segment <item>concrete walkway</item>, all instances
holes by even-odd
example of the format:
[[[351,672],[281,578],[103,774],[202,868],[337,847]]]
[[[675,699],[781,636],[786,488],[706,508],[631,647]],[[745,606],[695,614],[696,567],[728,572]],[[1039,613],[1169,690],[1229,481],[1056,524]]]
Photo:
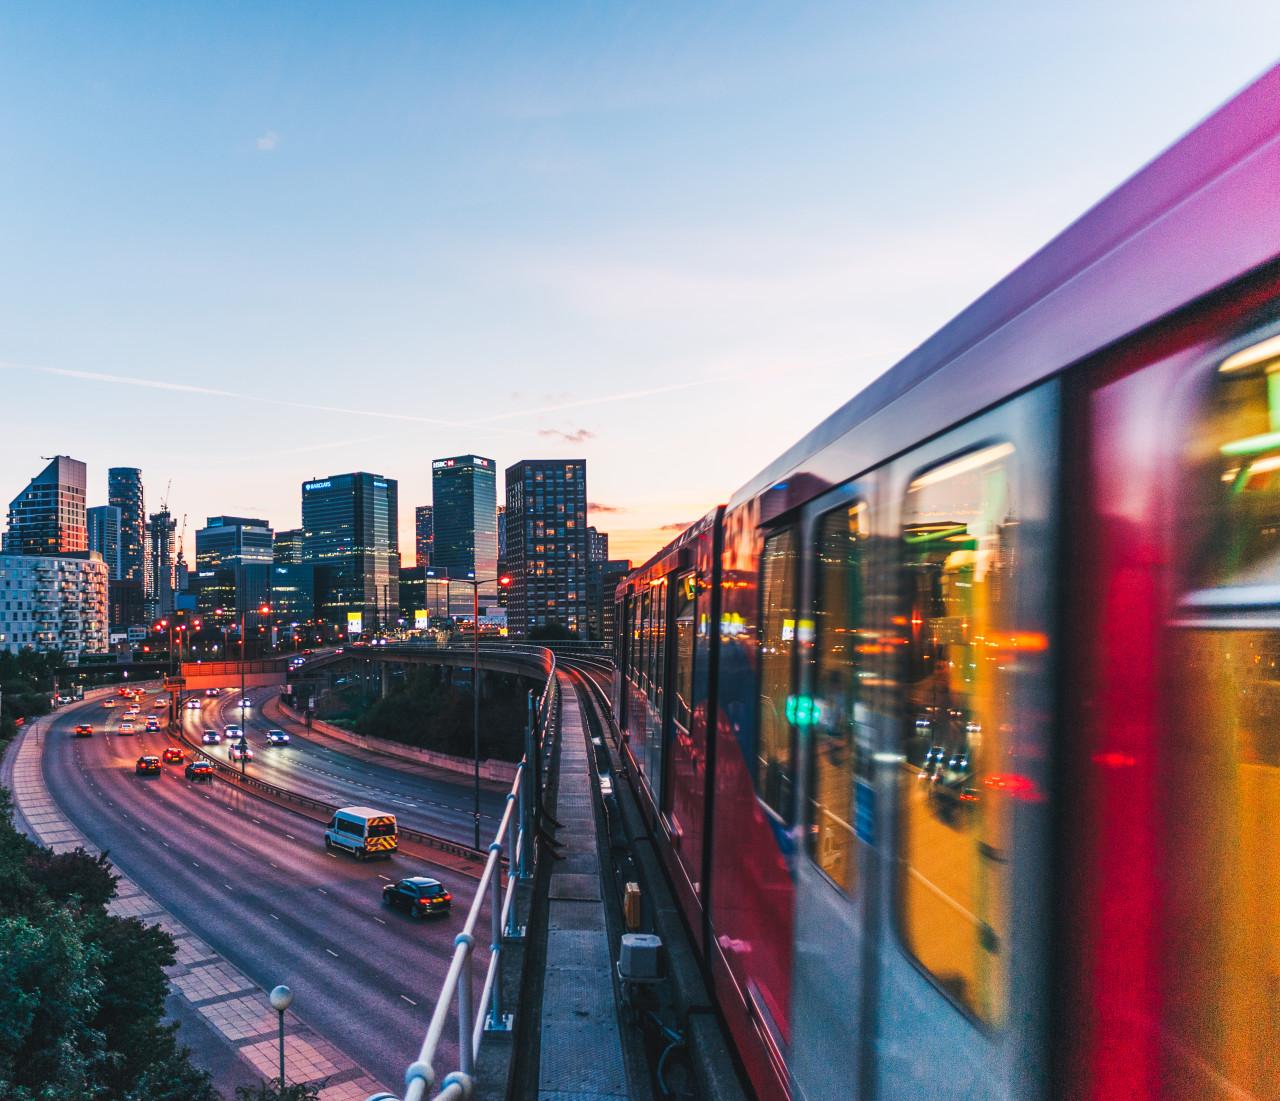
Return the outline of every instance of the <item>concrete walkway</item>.
[[[562,825],[556,832],[563,859],[555,863],[550,882],[546,968],[542,999],[538,1101],[586,1101],[630,1096],[621,1047],[613,971],[602,893],[602,872],[599,858],[587,730],[572,681],[559,673],[561,706],[559,780],[553,815]]]

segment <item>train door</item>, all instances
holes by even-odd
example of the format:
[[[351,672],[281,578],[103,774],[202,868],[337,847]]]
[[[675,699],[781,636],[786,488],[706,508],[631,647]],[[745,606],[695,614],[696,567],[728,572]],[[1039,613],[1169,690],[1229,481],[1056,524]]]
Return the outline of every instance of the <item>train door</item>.
[[[891,739],[878,747],[876,788],[884,809],[876,824],[883,879],[878,917],[873,1092],[882,1101],[1037,1098],[1045,1092],[1050,814],[1049,744],[1051,728],[1059,388],[1056,381],[1038,388],[898,458],[888,467],[882,504],[873,517],[873,534],[886,550],[873,585],[896,598],[885,678],[876,703],[890,721]]]
[[[1079,409],[1090,456],[1083,514],[1094,533],[1081,562],[1082,585],[1098,596],[1082,608],[1076,713],[1069,716],[1079,736],[1072,785],[1089,829],[1072,837],[1073,914],[1063,1095],[1093,1101],[1123,1096],[1187,1101],[1280,1098],[1280,866],[1275,857],[1275,824],[1280,813],[1280,324],[1275,274],[1249,291],[1237,291],[1178,325],[1168,324],[1142,347],[1085,380]],[[1240,316],[1270,298],[1264,316],[1246,321]]]
[[[788,707],[797,731],[800,798],[797,828],[802,838],[796,860],[796,911],[791,1068],[795,1095],[808,1101],[849,1101],[859,1095],[867,1037],[876,1024],[863,1001],[874,983],[868,912],[874,919],[874,792],[871,786],[877,715],[870,706],[870,684],[880,667],[881,633],[876,627],[874,601],[869,588],[871,561],[869,482],[844,486],[807,506],[802,517],[805,572],[798,633],[801,650],[801,686]]]

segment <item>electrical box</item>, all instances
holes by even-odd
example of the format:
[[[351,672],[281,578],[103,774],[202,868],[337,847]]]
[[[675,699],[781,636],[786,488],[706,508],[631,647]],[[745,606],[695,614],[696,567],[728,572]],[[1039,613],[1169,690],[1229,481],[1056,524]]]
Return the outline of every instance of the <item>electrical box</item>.
[[[635,933],[625,933],[621,939],[621,947],[618,968],[621,979],[628,982],[650,982],[660,978],[660,958],[662,946],[661,938],[653,934]]]

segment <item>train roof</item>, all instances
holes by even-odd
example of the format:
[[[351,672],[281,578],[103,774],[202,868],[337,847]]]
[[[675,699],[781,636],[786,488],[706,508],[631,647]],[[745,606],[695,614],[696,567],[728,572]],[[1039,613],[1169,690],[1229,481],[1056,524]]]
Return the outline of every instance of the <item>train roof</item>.
[[[947,401],[912,410],[911,432],[902,436],[904,450],[1057,372],[1280,256],[1280,68],[1277,64],[1116,189],[908,355],[878,377],[731,495],[729,510],[788,480],[808,459],[858,427],[897,415],[912,391],[931,378],[955,386]],[[647,572],[705,529],[716,515],[717,507],[628,575]]]

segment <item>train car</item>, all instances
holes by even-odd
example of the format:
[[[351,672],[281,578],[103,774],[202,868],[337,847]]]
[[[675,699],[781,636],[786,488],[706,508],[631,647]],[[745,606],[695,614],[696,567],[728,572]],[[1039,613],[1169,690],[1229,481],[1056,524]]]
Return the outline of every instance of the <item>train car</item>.
[[[664,858],[751,1087],[764,1099],[1280,1099],[1280,864],[1270,856],[1280,799],[1280,66],[1261,77],[627,578],[619,588],[615,710]]]

